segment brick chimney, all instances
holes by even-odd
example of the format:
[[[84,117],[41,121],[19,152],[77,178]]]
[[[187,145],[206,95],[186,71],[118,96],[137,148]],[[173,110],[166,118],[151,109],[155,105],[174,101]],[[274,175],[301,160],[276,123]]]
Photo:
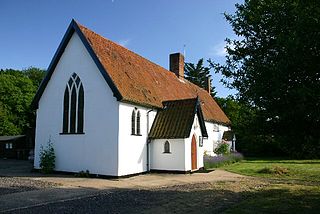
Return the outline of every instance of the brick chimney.
[[[180,53],[172,53],[174,54],[170,54],[170,63],[169,61],[170,71],[174,73],[175,73],[178,78],[184,79],[184,56]]]
[[[211,94],[211,77],[209,76],[207,77],[206,78],[206,89],[209,94]]]

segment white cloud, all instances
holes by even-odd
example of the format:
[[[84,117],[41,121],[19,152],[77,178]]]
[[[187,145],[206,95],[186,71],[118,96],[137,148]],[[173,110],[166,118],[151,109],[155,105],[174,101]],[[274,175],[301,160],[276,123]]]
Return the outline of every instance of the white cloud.
[[[131,40],[132,39],[124,39],[119,41],[118,40],[118,44],[120,44],[122,46],[127,47],[129,44]]]
[[[221,43],[216,44],[211,47],[209,51],[209,55],[214,56],[220,57],[224,57],[225,56],[227,52],[226,51],[226,47],[225,49],[226,43],[224,42],[219,42]]]

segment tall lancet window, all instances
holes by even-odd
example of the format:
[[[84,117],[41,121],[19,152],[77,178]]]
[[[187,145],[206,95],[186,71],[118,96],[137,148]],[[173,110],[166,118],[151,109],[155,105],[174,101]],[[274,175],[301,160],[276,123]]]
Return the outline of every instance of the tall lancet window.
[[[140,111],[135,108],[134,108],[131,115],[131,135],[141,136],[140,121],[141,121],[140,117],[141,119]]]
[[[66,86],[64,94],[63,117],[63,134],[83,134],[84,118],[84,92],[83,85],[79,77],[76,73],[73,73],[68,82]]]
[[[137,130],[136,134],[138,135],[141,135],[140,128],[140,111],[138,111],[137,114],[137,126],[136,124],[137,129],[136,132]]]

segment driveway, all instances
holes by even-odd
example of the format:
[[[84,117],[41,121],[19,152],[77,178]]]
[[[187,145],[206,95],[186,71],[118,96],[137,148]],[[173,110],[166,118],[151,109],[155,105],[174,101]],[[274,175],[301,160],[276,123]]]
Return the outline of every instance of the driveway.
[[[217,182],[236,182],[246,177],[244,176],[228,172],[221,170],[217,170],[207,173],[180,174],[158,173],[151,173],[125,178],[113,179],[91,178],[80,178],[69,175],[62,175],[58,174],[48,175],[44,175],[39,173],[31,172],[32,165],[29,161],[5,160],[0,160],[0,212],[5,211],[12,212],[25,210],[32,210],[32,208],[50,205],[62,203],[70,204],[73,201],[88,199],[89,201],[96,197],[105,197],[104,199],[117,195],[130,192],[141,191],[148,191],[156,189],[167,188],[181,186],[189,187],[192,185]]]

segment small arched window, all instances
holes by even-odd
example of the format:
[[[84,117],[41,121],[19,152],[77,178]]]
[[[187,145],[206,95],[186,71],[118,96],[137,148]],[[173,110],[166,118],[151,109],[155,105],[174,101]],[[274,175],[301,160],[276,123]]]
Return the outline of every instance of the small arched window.
[[[64,94],[63,115],[63,128],[62,133],[67,134],[82,134],[83,132],[84,120],[84,90],[83,85],[79,77],[76,73],[73,73],[68,82],[67,83]]]
[[[167,140],[164,144],[164,153],[170,153],[170,144]]]
[[[135,108],[132,112],[131,119],[131,134],[134,135],[135,135]]]
[[[137,129],[137,133],[135,134],[140,135],[141,135],[140,128],[140,111],[138,111],[137,114],[137,126],[136,124]]]
[[[136,109],[138,108],[134,108],[132,112],[131,119],[131,135],[141,136],[141,129],[140,127],[141,115],[139,110]]]

